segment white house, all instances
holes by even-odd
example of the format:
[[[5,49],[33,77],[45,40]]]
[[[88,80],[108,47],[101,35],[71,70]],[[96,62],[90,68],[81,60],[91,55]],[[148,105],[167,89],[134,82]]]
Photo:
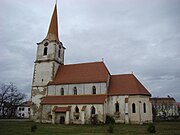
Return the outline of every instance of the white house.
[[[30,118],[30,107],[31,101],[25,101],[27,102],[23,102],[22,105],[17,108],[16,112],[16,116],[19,118]]]
[[[40,122],[48,123],[75,124],[87,124],[92,122],[96,118],[99,123],[105,123],[106,119],[106,116],[110,116],[114,118],[117,123],[152,123],[152,107],[149,99],[151,95],[148,91],[133,74],[127,74],[111,75],[104,62],[97,62],[73,64],[68,65],[64,64],[64,56],[65,48],[59,39],[58,32],[57,10],[55,6],[51,21],[47,35],[45,39],[39,43],[37,43],[37,51],[36,58],[34,66],[34,72],[33,77],[31,98],[32,102],[31,107],[31,117],[33,121]]]

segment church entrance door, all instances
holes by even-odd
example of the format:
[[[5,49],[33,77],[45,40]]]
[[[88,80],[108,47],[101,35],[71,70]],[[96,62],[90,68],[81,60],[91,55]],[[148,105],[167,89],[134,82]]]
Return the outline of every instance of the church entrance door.
[[[65,124],[65,118],[66,117],[62,116],[60,118],[60,124]]]

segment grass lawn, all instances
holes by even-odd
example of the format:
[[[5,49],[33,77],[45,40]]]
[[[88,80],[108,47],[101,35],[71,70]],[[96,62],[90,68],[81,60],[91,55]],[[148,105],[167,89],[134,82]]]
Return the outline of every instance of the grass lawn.
[[[31,126],[35,123],[31,122],[17,122],[11,121],[13,122],[4,121],[0,121],[0,135],[77,135],[75,134],[82,135],[109,135],[111,134],[107,132],[108,126],[109,125],[101,125],[97,126],[89,125],[62,125],[44,124],[36,123],[37,127],[37,129],[35,132],[31,132]],[[115,124],[114,127],[114,133],[112,134],[119,135],[148,135],[153,134],[147,132],[148,125],[131,125],[119,124]],[[155,123],[157,133],[156,131],[155,135],[180,135],[180,122],[158,122],[160,123]]]

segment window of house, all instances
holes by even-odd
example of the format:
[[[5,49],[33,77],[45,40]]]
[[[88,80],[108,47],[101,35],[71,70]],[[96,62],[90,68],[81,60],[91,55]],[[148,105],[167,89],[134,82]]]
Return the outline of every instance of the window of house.
[[[76,111],[74,112],[79,113],[79,109],[76,105],[75,110]]]
[[[19,111],[21,111],[21,108],[19,106]]]
[[[143,110],[145,114],[146,112],[146,105],[147,104],[143,103]]]
[[[19,113],[19,116],[21,116],[21,113]]]
[[[28,108],[28,111],[30,111],[30,108]]]
[[[96,111],[94,106],[92,106],[91,110],[91,114],[95,114]]]
[[[115,103],[115,112],[119,112],[119,103],[117,103],[119,102]]]
[[[61,88],[61,95],[64,95],[64,88]]]
[[[77,88],[75,86],[73,90],[74,90],[74,95],[77,95]]]
[[[96,94],[96,87],[94,85],[92,88],[92,94]]]
[[[22,113],[22,117],[24,117],[24,113]]]
[[[135,104],[134,102],[132,105],[132,113],[136,113],[136,109]]]
[[[47,49],[47,45],[46,47],[45,45],[43,55],[47,55],[48,47]]]
[[[24,107],[23,106],[22,111],[24,111]]]

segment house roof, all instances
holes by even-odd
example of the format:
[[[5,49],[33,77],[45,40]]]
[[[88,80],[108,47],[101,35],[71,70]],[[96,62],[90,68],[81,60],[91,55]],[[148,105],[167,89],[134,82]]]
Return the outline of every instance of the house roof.
[[[103,104],[106,98],[106,95],[73,95],[69,96],[47,96],[44,98],[43,99],[41,102],[41,104],[54,104],[52,105],[61,104]]]
[[[58,70],[56,74],[55,79],[51,82],[49,82],[49,85],[66,84],[86,83],[103,82],[107,82],[108,79],[110,75],[108,70],[103,62],[94,62],[90,63],[75,64],[67,65],[61,65]]]
[[[170,104],[168,103],[172,104],[176,103],[175,99],[171,97],[152,97],[154,98],[150,98],[150,102],[154,104],[158,103],[156,104],[163,104],[165,103]]]
[[[112,75],[110,80],[110,84],[108,92],[109,95],[146,95],[151,96],[151,95],[148,91],[141,83],[133,74],[125,74],[121,75]]]

